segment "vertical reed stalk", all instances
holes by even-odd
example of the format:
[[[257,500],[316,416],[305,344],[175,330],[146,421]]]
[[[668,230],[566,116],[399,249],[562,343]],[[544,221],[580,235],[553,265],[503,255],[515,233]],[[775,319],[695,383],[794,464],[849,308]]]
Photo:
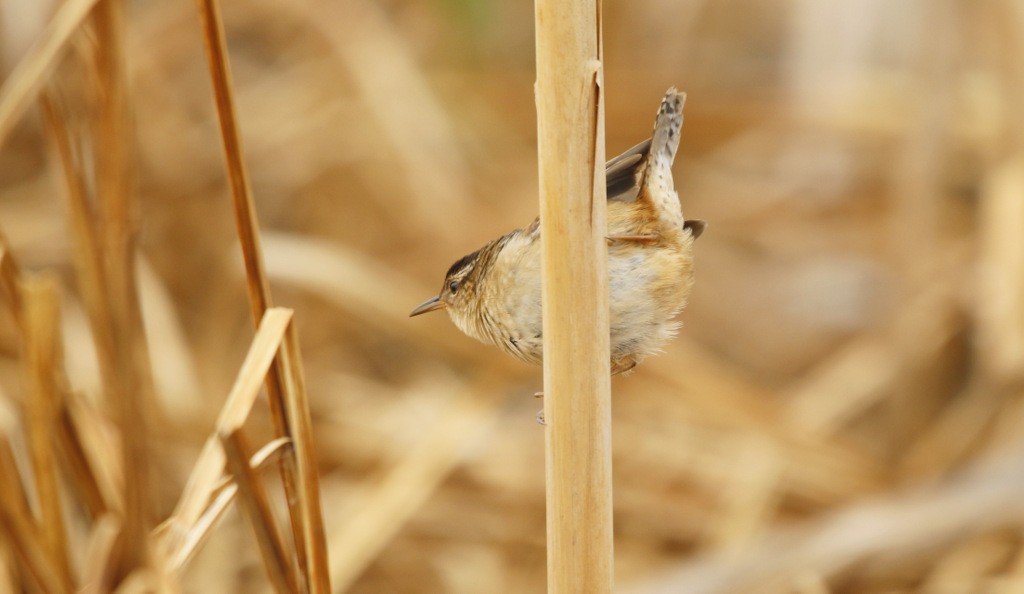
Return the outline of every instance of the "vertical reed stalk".
[[[107,404],[121,435],[121,454],[124,476],[124,497],[123,520],[119,551],[118,582],[148,562],[148,535],[152,522],[149,428],[154,405],[149,362],[136,286],[135,269],[136,209],[132,144],[133,140],[131,107],[128,95],[124,32],[125,24],[123,0],[104,0],[97,3],[94,13],[97,40],[97,69],[102,99],[93,132],[96,143],[96,202],[95,223],[101,232],[95,233],[103,254],[102,281],[103,290],[106,312],[102,321],[110,326],[96,333],[101,336],[99,348],[111,350],[101,356],[106,360],[103,370]]]
[[[545,418],[547,423],[546,461],[548,593],[609,593],[613,582],[609,332],[606,245],[606,191],[604,179],[604,124],[601,15],[601,0],[578,2],[536,0],[537,106],[544,287],[543,300]]]
[[[55,444],[60,404],[55,375],[58,346],[59,307],[56,281],[49,277],[27,279],[22,283],[23,321],[25,332],[25,358],[30,397],[26,401],[27,433],[30,456],[32,460],[40,515],[41,537],[63,591],[73,591],[73,583],[68,555],[68,539],[61,502]]]
[[[247,284],[254,325],[258,325],[272,302],[261,246],[258,223],[234,106],[233,88],[222,18],[217,0],[198,0],[207,53],[240,243],[246,270]],[[319,495],[319,478],[314,464],[315,454],[311,440],[307,440],[308,431],[304,431],[296,448],[296,456],[286,456],[280,465],[291,522],[292,535],[298,564],[303,570],[301,576],[311,578],[311,583],[305,584],[312,592],[328,592],[326,540],[322,531]],[[279,435],[288,435],[290,426],[308,424],[308,410],[302,420],[288,419],[287,414],[293,412],[283,400],[286,389],[283,376],[290,373],[305,402],[304,386],[294,373],[301,373],[298,360],[297,343],[290,340],[265,378],[275,429]]]

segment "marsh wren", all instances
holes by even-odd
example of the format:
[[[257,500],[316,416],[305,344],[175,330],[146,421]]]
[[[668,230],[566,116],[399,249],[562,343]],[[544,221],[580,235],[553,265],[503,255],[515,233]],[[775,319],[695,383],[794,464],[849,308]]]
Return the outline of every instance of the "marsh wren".
[[[613,375],[632,369],[641,359],[658,351],[681,326],[674,318],[684,309],[693,283],[693,243],[706,227],[702,220],[685,220],[671,171],[682,126],[685,94],[670,88],[658,110],[652,137],[606,163],[611,370]],[[526,362],[538,364],[542,361],[541,262],[540,219],[526,227],[510,232],[455,262],[447,272],[440,293],[413,309],[410,317],[444,308],[459,330],[483,342],[489,343]]]

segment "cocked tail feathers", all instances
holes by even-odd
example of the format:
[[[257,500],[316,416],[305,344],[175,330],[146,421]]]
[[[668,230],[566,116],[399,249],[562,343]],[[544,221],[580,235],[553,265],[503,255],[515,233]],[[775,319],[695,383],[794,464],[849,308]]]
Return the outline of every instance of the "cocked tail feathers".
[[[666,92],[658,111],[651,142],[651,151],[657,159],[662,154],[667,155],[669,164],[673,162],[678,147],[683,118],[683,108],[686,98],[686,94],[678,91],[673,87]]]
[[[639,176],[646,167],[653,151],[654,158],[667,157],[667,165],[671,166],[677,149],[683,120],[682,111],[686,96],[673,87],[668,90],[658,110],[653,137],[643,141],[610,160],[606,164],[606,185],[608,201],[631,202],[637,198],[640,180]]]

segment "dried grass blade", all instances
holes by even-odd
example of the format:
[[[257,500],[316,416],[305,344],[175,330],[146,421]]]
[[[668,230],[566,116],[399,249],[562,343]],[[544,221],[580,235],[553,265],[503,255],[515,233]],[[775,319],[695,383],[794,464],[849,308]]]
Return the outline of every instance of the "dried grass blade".
[[[250,457],[250,466],[255,469],[263,469],[274,464],[279,463],[285,456],[290,455],[293,442],[291,438],[287,437],[278,437],[265,444]]]
[[[155,414],[151,373],[141,317],[135,275],[135,238],[134,219],[129,213],[134,204],[131,115],[127,95],[124,53],[124,25],[122,0],[105,0],[98,4],[94,14],[97,39],[97,69],[99,76],[99,113],[93,130],[96,156],[95,179],[105,275],[103,279],[112,340],[112,365],[105,377],[107,404],[121,436],[124,498],[120,578],[146,565],[148,536],[151,525],[151,476],[149,432],[147,428]]]
[[[282,537],[275,521],[266,488],[259,477],[249,466],[246,442],[240,428],[226,433],[222,432],[218,434],[225,453],[227,466],[235,479],[241,502],[255,534],[268,576],[276,591],[280,594],[299,592],[293,567],[286,554]]]
[[[0,232],[0,290],[6,293],[11,302],[11,306],[15,317],[19,324],[21,323],[21,296],[18,286],[17,280],[20,276],[18,266],[7,241],[3,234]]]
[[[257,216],[248,175],[234,106],[233,89],[222,18],[217,0],[200,0],[199,5],[204,31],[204,36],[229,179],[236,222],[245,268],[253,322],[258,323],[268,308],[273,306],[262,253]],[[302,512],[298,505],[298,497],[294,491],[297,482],[295,463],[291,458],[286,458],[280,468],[285,489],[291,524],[294,528],[302,523]],[[282,370],[276,363],[267,374],[266,383],[269,398],[272,402],[281,400],[283,389]],[[294,544],[299,567],[307,566],[307,555],[304,539],[296,538]],[[281,418],[275,414],[275,428],[279,435],[286,431]]]
[[[88,314],[105,388],[110,389],[119,379],[114,327],[114,312],[108,292],[108,270],[104,263],[101,231],[89,200],[88,184],[76,158],[72,139],[55,97],[45,90],[39,98],[44,124],[58,158],[64,178],[68,210],[75,247],[72,251],[76,280]],[[81,447],[84,467],[76,463],[71,467],[81,489],[90,489],[88,475],[80,472],[91,467],[93,479],[102,496],[103,506],[98,506],[94,492],[86,496],[95,514],[110,508],[124,512],[125,506],[124,455],[117,462],[107,453],[120,450],[120,445],[115,445],[94,429],[103,420],[90,406],[71,395],[68,405],[70,439],[65,445],[70,453]],[[74,461],[78,457],[73,454],[69,457]]]
[[[292,491],[297,495],[301,521],[300,525],[291,525],[297,541],[302,539],[307,554],[303,568],[310,592],[317,594],[331,593],[326,541],[320,497],[320,483],[308,401],[296,328],[293,322],[288,328],[278,362],[283,370],[284,386],[284,401],[287,436],[292,440],[292,452],[296,466],[297,483]]]
[[[97,224],[88,198],[89,192],[84,173],[77,165],[70,133],[58,109],[56,99],[48,92],[42,92],[40,103],[44,124],[58,157],[66,186],[68,212],[70,219],[75,248],[72,253],[77,283],[82,295],[97,345],[99,359],[105,377],[113,374],[113,338],[111,332],[113,325],[106,302],[106,274]]]
[[[17,514],[30,518],[32,513],[27,494],[9,437],[15,431],[16,421],[12,413],[8,409],[5,402],[0,401],[0,477],[4,477],[0,482],[0,498],[5,500],[10,508],[16,510]]]
[[[59,413],[59,429],[57,433],[65,465],[73,487],[90,515],[95,520],[113,508],[106,500],[107,494],[100,485],[100,480],[86,451],[79,428],[76,424],[68,408],[65,405]]]
[[[266,376],[284,339],[285,333],[292,316],[291,309],[273,308],[267,311],[252,343],[233,386],[217,420],[216,431],[220,433],[229,433],[240,427],[248,416]],[[209,437],[187,483],[175,511],[166,523],[161,540],[169,559],[177,559],[188,535],[206,510],[224,471],[224,454],[216,437]]]
[[[237,494],[237,486],[229,477],[225,477],[214,491],[215,495],[202,515],[185,535],[181,546],[174,557],[168,560],[169,570],[180,571],[190,560],[209,535],[211,529],[215,526]],[[257,471],[277,462],[288,453],[291,446],[291,440],[286,438],[278,438],[261,447],[250,459],[250,466]],[[163,537],[170,524],[166,522],[158,528],[158,537]]]
[[[17,566],[17,561],[6,540],[0,538],[0,591],[5,592],[17,592],[22,588],[22,580],[20,576],[20,572]]]
[[[59,350],[58,341],[59,311],[56,280],[48,277],[31,277],[23,280],[21,288],[23,304],[25,357],[29,394],[25,401],[27,431],[30,456],[32,461],[40,512],[41,533],[58,578],[68,590],[72,588],[66,529],[62,512],[56,454],[56,433],[60,427],[59,414],[60,409],[59,392],[55,382],[59,374],[57,359]]]
[[[232,82],[221,13],[218,0],[200,0],[199,4],[212,82],[237,226],[246,270],[253,320],[258,323],[266,309],[272,306],[268,281],[264,270],[257,218],[235,113]]]
[[[29,577],[31,581],[41,592],[52,593],[72,592],[71,586],[65,583],[46,550],[47,545],[42,540],[32,519],[5,497],[0,496],[0,533],[10,542],[14,555],[17,559],[19,570]]]
[[[11,73],[0,90],[0,146],[2,146],[7,135],[29,106],[46,81],[68,41],[90,12],[98,0],[67,0],[62,5],[39,38]]]
[[[123,486],[124,476],[121,464],[122,457],[119,442],[111,437],[116,433],[110,421],[104,417],[89,403],[74,392],[66,393],[65,408],[66,423],[70,424],[69,435],[78,442],[74,447],[81,448],[81,455],[100,493],[104,505],[108,510],[120,513],[123,509]]]
[[[231,483],[219,490],[204,512],[184,536],[174,556],[168,559],[169,569],[180,572],[191,559],[209,535],[210,531],[217,523],[234,500],[237,494],[237,485]]]
[[[248,416],[256,395],[284,342],[288,326],[291,322],[293,314],[292,310],[285,308],[271,308],[266,311],[246,358],[217,420],[217,430],[223,433],[230,432],[240,427]]]

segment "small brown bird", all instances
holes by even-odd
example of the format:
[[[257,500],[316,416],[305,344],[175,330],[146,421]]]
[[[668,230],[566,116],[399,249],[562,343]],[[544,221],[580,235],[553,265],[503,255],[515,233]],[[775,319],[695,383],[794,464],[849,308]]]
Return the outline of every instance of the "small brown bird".
[[[693,243],[706,227],[704,221],[684,220],[671,169],[679,140],[685,94],[671,87],[665,95],[658,112],[652,137],[606,163],[611,370],[613,375],[632,369],[641,359],[658,351],[676,332],[680,324],[674,319],[684,308],[693,283]],[[415,308],[410,317],[445,308],[458,329],[482,342],[490,343],[526,362],[538,364],[542,361],[541,265],[540,221],[536,219],[530,226],[506,234],[454,263],[447,272],[440,293]]]

